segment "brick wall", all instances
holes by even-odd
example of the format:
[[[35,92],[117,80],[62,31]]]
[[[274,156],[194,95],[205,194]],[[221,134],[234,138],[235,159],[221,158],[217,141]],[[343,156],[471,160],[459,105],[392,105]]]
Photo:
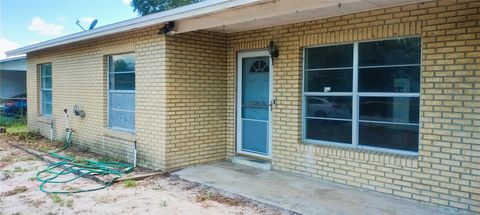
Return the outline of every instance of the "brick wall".
[[[167,87],[167,151],[166,157],[168,169],[175,169],[194,164],[223,160],[226,158],[226,90],[227,86],[226,59],[227,46],[225,34],[200,31],[170,36],[166,38],[167,49],[166,53]]]
[[[63,109],[67,108],[71,111],[74,105],[78,104],[86,113],[86,118],[75,117],[70,111],[70,125],[74,130],[74,145],[99,153],[131,162],[134,143],[137,140],[139,165],[155,169],[165,169],[165,164],[165,70],[165,37],[158,35],[158,26],[139,30],[54,48],[28,54],[27,90],[29,103],[28,120],[29,131],[39,131],[47,137],[50,133],[50,124],[54,122],[54,139],[60,140],[64,138],[65,125]],[[107,129],[107,55],[123,53],[134,52],[136,63],[136,104],[136,134]],[[38,64],[52,62],[53,113],[51,119],[39,115],[39,78],[37,68]]]
[[[278,100],[278,105],[273,111],[272,163],[274,169],[310,176],[405,198],[472,211],[480,212],[480,33],[480,1],[434,1],[425,3],[376,10],[312,21],[243,32],[228,35],[228,109],[227,153],[228,157],[235,155],[235,113],[236,53],[240,51],[265,48],[270,40],[276,41],[280,51],[280,57],[275,60],[273,79],[273,96]],[[307,144],[302,143],[301,134],[302,56],[303,48],[307,46],[349,42],[417,35],[422,37],[421,107],[420,144],[418,156],[407,156],[356,149]]]
[[[75,131],[75,144],[100,153],[129,160],[133,141],[137,140],[139,165],[155,169],[170,170],[196,164],[220,160],[235,155],[235,112],[236,52],[264,48],[271,39],[276,41],[281,53],[274,66],[273,93],[279,103],[273,113],[273,135],[272,162],[274,169],[318,178],[429,203],[480,212],[480,90],[480,3],[476,1],[435,1],[426,3],[370,11],[312,21],[225,35],[203,31],[187,33],[164,37],[157,34],[159,26],[134,31],[28,54],[28,85],[29,105],[28,122],[30,130],[39,130],[45,135],[49,134],[50,121],[55,122],[54,137],[61,140],[64,133],[63,108],[78,104],[87,114],[86,118],[71,117],[71,123]],[[356,149],[304,144],[301,139],[302,51],[307,46],[397,37],[416,35],[422,36],[422,73],[420,143],[419,156],[407,156]],[[127,52],[136,52],[136,134],[107,130],[106,55]],[[38,115],[38,84],[37,63],[53,62],[53,118],[47,119]]]
[[[138,164],[152,169],[171,170],[195,164],[222,160],[226,159],[226,35],[209,32],[195,32],[165,37],[157,34],[159,26],[97,39],[29,54],[28,59],[28,84],[29,106],[28,124],[30,130],[37,131],[49,137],[51,121],[55,125],[54,138],[60,140],[64,138],[64,126],[63,108],[72,109],[76,103],[87,113],[85,118],[76,117],[70,114],[70,124],[74,131],[74,141],[76,145],[98,153],[132,162],[134,140],[138,143]],[[123,53],[135,52],[136,70],[136,132],[131,133],[107,129],[107,55]],[[53,84],[53,116],[49,119],[39,115],[38,98],[39,92],[37,64],[52,62]]]

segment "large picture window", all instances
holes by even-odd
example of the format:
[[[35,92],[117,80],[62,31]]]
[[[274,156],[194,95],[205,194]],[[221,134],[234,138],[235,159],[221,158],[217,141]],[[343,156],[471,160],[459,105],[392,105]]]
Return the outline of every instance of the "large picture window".
[[[109,128],[134,132],[135,128],[135,58],[133,54],[122,54],[120,55],[113,55],[108,57],[109,72],[108,73],[108,107],[109,105],[108,124]]]
[[[386,40],[362,42],[347,44],[307,48],[305,50],[303,99],[304,107],[304,142],[329,144],[397,151],[418,152],[419,126],[420,67],[420,52],[421,42],[420,38],[402,38]]]
[[[51,63],[47,63],[45,64],[41,64],[39,65],[40,75],[40,114],[48,117],[52,115],[52,65]]]

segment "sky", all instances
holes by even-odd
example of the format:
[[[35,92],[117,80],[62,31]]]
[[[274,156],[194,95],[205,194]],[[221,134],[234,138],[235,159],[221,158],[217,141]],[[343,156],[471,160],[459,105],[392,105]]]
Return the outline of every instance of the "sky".
[[[83,31],[80,27],[75,24],[78,19],[84,28],[88,29],[89,25],[94,19],[98,19],[97,27],[137,17],[140,16],[135,13],[130,5],[130,0],[0,0],[0,60],[6,57],[5,52],[10,50],[74,33]]]

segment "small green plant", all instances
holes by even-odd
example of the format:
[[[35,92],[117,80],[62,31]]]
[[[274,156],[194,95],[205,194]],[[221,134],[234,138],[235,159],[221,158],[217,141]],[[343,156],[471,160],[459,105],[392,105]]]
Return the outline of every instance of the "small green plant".
[[[129,179],[130,180],[126,180],[123,182],[125,187],[133,187],[137,186],[137,181]]]
[[[50,197],[54,203],[56,203],[62,205],[63,201],[63,200],[60,196],[55,194],[51,194]]]
[[[30,176],[29,181],[35,181],[36,179],[36,177],[31,177]]]
[[[23,168],[18,166],[16,166],[13,170],[12,172],[16,173],[23,172],[28,172],[29,170]]]
[[[160,200],[160,206],[163,207],[167,207],[167,201],[165,200]]]

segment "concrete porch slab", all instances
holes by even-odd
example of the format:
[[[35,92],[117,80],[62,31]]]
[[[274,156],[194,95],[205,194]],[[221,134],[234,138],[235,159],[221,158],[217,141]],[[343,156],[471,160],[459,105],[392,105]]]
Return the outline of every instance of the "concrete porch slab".
[[[455,210],[447,208],[430,206],[407,200],[391,197],[346,186],[339,185],[332,183],[275,171],[269,171],[232,163],[228,162],[221,162],[211,164],[187,168],[171,174],[185,180],[195,182],[229,193],[235,194],[302,214],[340,214],[344,215],[355,214],[366,214],[370,215],[381,214],[411,215],[426,214],[446,215],[453,214],[459,214]]]

